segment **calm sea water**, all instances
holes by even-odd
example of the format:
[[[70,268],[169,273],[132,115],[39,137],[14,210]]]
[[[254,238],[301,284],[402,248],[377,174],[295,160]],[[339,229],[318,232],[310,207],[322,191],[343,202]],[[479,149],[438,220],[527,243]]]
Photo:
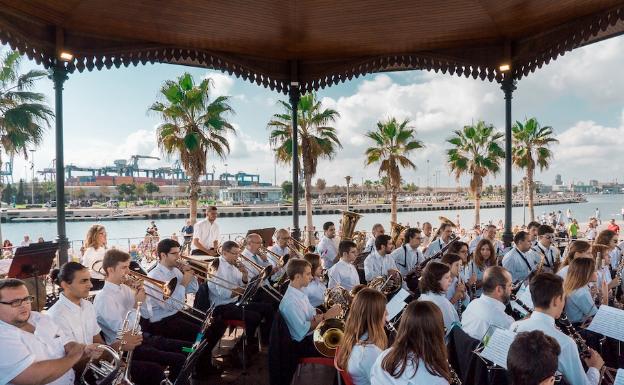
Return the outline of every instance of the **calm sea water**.
[[[624,204],[624,195],[590,195],[586,203],[559,205],[537,206],[535,212],[538,217],[543,212],[548,212],[560,210],[565,214],[565,209],[570,208],[574,217],[581,222],[586,222],[589,217],[593,216],[596,208],[600,209],[602,221],[615,217],[621,223],[622,218],[620,212]],[[270,227],[288,227],[292,225],[292,218],[288,216],[268,217],[218,218],[222,234],[233,233],[246,233],[248,229]],[[2,224],[3,238],[11,240],[14,244],[20,242],[24,234],[29,234],[34,240],[41,236],[47,240],[53,240],[56,235],[56,222],[37,222],[35,223],[8,223]],[[426,221],[437,222],[440,214],[455,221],[458,214],[463,226],[471,224],[474,218],[474,210],[443,210],[423,212],[398,212],[398,218],[401,223],[414,225],[418,222],[422,223]],[[106,227],[108,234],[109,242],[122,238],[139,238],[145,234],[145,230],[149,224],[149,220],[122,220],[98,222]],[[368,230],[376,223],[389,224],[390,213],[364,214],[357,224],[357,229]],[[67,235],[70,240],[83,240],[88,228],[95,222],[67,222]],[[170,235],[175,232],[179,233],[185,221],[178,219],[162,219],[156,221],[161,235]],[[495,223],[504,218],[504,210],[499,208],[481,210],[481,222],[491,221]],[[340,215],[314,215],[314,224],[319,230],[325,221],[332,221],[336,222],[340,219]],[[514,207],[512,212],[513,224],[523,224],[523,207]],[[300,222],[301,229],[305,224],[305,217],[301,215]],[[116,241],[121,245],[126,244],[126,240]],[[526,210],[526,222],[528,222],[528,210]]]

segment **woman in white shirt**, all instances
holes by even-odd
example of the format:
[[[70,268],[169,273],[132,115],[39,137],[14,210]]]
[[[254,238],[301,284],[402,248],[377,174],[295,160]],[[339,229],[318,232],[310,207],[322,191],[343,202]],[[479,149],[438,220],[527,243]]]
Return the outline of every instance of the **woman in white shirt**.
[[[386,313],[386,297],[378,291],[370,288],[364,288],[357,293],[351,305],[345,328],[344,335],[336,357],[336,363],[339,368],[348,371],[355,385],[370,385],[370,372],[374,362],[382,351],[387,345],[387,337],[384,329]]]
[[[482,294],[482,282],[484,273],[486,269],[492,266],[496,266],[498,263],[495,247],[489,239],[481,239],[478,243],[473,254],[473,257],[465,268],[465,276],[470,277],[471,281],[470,287],[468,289],[474,299]],[[471,280],[474,276],[474,281]]]
[[[93,290],[100,290],[103,286],[104,277],[100,272],[96,271],[101,267],[101,262],[103,259],[106,251],[107,235],[105,228],[101,225],[92,225],[88,230],[84,244],[85,250],[82,260],[82,264],[89,269],[93,280]]]
[[[429,301],[434,303],[441,310],[443,317],[444,325],[447,330],[451,330],[452,324],[460,321],[457,311],[453,304],[446,298],[446,294],[452,282],[450,267],[446,264],[439,262],[430,262],[423,270],[421,278],[419,282],[419,288],[422,294],[417,301]]]
[[[323,271],[320,256],[317,254],[313,254],[309,253],[304,256],[304,259],[311,263],[312,279],[308,285],[304,287],[302,291],[306,294],[312,306],[316,308],[323,304],[324,300],[324,295],[327,288],[326,284],[322,281],[322,275]]]
[[[609,289],[613,289],[620,285],[620,277],[615,277],[612,279],[610,270],[611,260],[610,252],[618,245],[618,236],[614,231],[606,229],[600,232],[594,244],[592,244],[592,254],[594,255],[596,262],[596,269],[598,273],[597,280],[597,287],[602,286],[602,281],[606,281]]]
[[[450,266],[450,270],[452,281],[446,293],[446,298],[457,308],[458,312],[469,305],[470,299],[467,293],[466,280],[462,266],[462,262],[461,258],[458,254],[450,253],[446,253],[440,261]]]
[[[414,301],[407,306],[402,316],[396,339],[390,348],[382,352],[373,365],[371,372],[371,385],[387,385],[391,384],[404,385],[449,385],[451,378],[451,373],[447,358],[447,350],[444,341],[444,331],[442,314],[436,305],[427,301]]]
[[[589,242],[581,240],[574,240],[568,247],[567,252],[564,258],[562,265],[557,272],[557,275],[565,279],[569,266],[574,259],[579,258],[586,258],[593,259],[593,256],[591,252],[591,245]]]
[[[578,258],[572,261],[564,282],[564,294],[566,295],[565,312],[568,318],[573,324],[585,322],[589,318],[594,316],[598,309],[595,303],[588,285],[592,282],[595,282],[597,277],[594,260],[585,258]],[[601,289],[601,298],[602,304],[608,304],[608,291],[606,282],[604,280]]]

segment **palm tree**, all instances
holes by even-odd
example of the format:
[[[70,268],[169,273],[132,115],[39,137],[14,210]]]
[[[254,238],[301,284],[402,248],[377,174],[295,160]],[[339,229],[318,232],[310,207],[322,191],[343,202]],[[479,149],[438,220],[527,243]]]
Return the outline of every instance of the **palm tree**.
[[[513,144],[513,150],[512,155],[514,164],[521,169],[526,169],[527,187],[529,194],[528,204],[530,217],[531,222],[535,219],[534,212],[534,173],[537,165],[541,171],[548,168],[553,155],[549,147],[552,144],[558,143],[558,141],[553,135],[553,129],[549,126],[542,127],[536,118],[525,119],[524,124],[518,121],[512,126]]]
[[[464,126],[462,130],[458,130],[454,131],[454,136],[446,141],[455,147],[447,150],[447,161],[451,170],[458,181],[463,174],[470,175],[470,190],[474,197],[475,201],[475,224],[480,224],[480,205],[484,178],[489,174],[496,174],[500,169],[500,161],[504,158],[505,154],[501,146],[501,141],[504,135],[496,131],[493,125],[488,125],[483,121],[479,120],[476,125],[470,125]]]
[[[423,142],[415,138],[415,129],[411,128],[409,119],[399,122],[394,117],[384,121],[377,122],[377,130],[367,132],[366,136],[373,141],[374,147],[370,147],[365,151],[366,159],[366,165],[376,164],[379,163],[379,175],[387,178],[391,193],[391,222],[397,222],[397,196],[401,183],[401,168],[407,168],[416,169],[415,164],[408,158],[412,151],[425,147]]]
[[[158,114],[163,122],[157,129],[157,139],[160,149],[165,155],[178,157],[189,178],[190,218],[191,222],[195,223],[197,216],[197,205],[200,191],[199,178],[205,173],[208,153],[213,153],[223,159],[230,151],[229,143],[226,137],[227,133],[235,133],[234,129],[224,115],[235,112],[229,104],[230,97],[226,96],[213,97],[212,92],[213,81],[209,78],[203,79],[199,84],[195,84],[193,77],[188,73],[183,73],[176,81],[172,80],[165,81],[160,90],[163,102],[157,101],[150,106],[149,110]]]
[[[21,60],[19,53],[14,51],[9,51],[0,56],[0,170],[2,166],[2,153],[9,157],[19,153],[23,154],[26,159],[28,155],[28,149],[39,146],[42,140],[45,129],[50,127],[50,120],[54,115],[50,108],[45,104],[45,94],[30,91],[36,81],[48,75],[45,71],[32,70],[23,74],[18,73]],[[0,231],[0,242],[2,242],[2,236]],[[0,195],[3,187],[0,186]]]
[[[313,237],[312,206],[312,177],[316,174],[318,162],[320,158],[332,159],[335,154],[337,148],[342,146],[336,134],[336,129],[330,125],[339,117],[338,111],[331,109],[325,109],[317,99],[315,93],[308,93],[300,98],[298,105],[298,137],[300,152],[300,159],[297,159],[299,170],[303,171],[306,207],[306,218],[308,233],[306,238],[309,243]],[[289,102],[278,101],[284,111],[274,115],[271,121],[267,124],[267,128],[272,130],[270,134],[270,142],[275,152],[277,162],[288,164],[292,161],[292,109]]]

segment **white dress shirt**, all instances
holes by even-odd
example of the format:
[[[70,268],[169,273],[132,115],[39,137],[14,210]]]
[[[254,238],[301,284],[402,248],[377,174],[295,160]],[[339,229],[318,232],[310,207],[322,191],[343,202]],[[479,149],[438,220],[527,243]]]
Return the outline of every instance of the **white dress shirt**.
[[[473,338],[480,341],[487,331],[489,327],[493,325],[507,330],[514,321],[514,319],[505,313],[505,305],[501,302],[487,295],[483,295],[473,300],[462,314],[462,329]]]
[[[624,241],[622,242],[621,242],[614,248],[609,253],[611,261],[611,265],[614,271],[616,271],[623,255],[624,245]]]
[[[201,244],[207,249],[214,248],[214,242],[220,240],[220,230],[216,220],[211,223],[207,218],[200,221],[195,224],[194,227],[193,239],[198,239]],[[191,242],[191,250],[197,249],[193,242]]]
[[[404,276],[409,272],[414,269],[414,267],[423,261],[424,257],[418,248],[414,249],[408,244],[405,244],[395,250],[389,255],[394,259],[396,267],[397,267],[400,273]]]
[[[219,263],[218,270],[213,274],[226,281],[216,278],[211,278],[208,282],[209,295],[211,303],[217,306],[237,302],[238,297],[232,297],[232,288],[245,286],[242,280],[242,272],[225,260],[226,259],[222,256],[218,258]],[[215,282],[220,283],[218,285],[213,282]]]
[[[460,321],[458,314],[454,306],[446,297],[446,293],[441,293],[439,294],[431,292],[426,292],[421,295],[418,299],[420,301],[429,301],[434,303],[441,310],[444,320],[444,325],[447,332],[451,330],[452,324],[456,322],[459,323]]]
[[[402,375],[398,378],[393,377],[392,375],[382,368],[382,361],[392,348],[383,351],[377,358],[371,370],[371,385],[449,385],[448,381],[442,377],[429,373],[423,360],[418,361],[417,370],[415,367],[413,360],[409,356],[406,367]]]
[[[334,264],[334,260],[338,254],[338,250],[335,242],[335,238],[331,239],[323,235],[320,240],[317,246],[317,253],[321,256],[323,268],[327,270],[331,268]]]
[[[348,362],[347,370],[353,381],[354,385],[370,385],[371,381],[371,370],[378,356],[381,354],[382,350],[372,343],[367,343],[368,337],[367,332],[361,337],[359,342],[353,346]]]
[[[97,249],[90,247],[86,249],[82,258],[82,264],[90,270],[91,278],[102,280],[106,279],[102,274],[97,271],[91,269],[94,263],[98,261],[102,262],[104,255],[107,250],[104,246]],[[98,263],[98,266],[102,267],[101,263]]]
[[[561,349],[561,352],[558,358],[558,369],[563,375],[567,383],[571,385],[598,385],[600,376],[599,371],[595,368],[589,368],[586,374],[584,372],[577,346],[573,339],[560,331],[556,328],[554,318],[547,314],[538,311],[534,311],[529,319],[514,322],[509,329],[515,332],[521,332],[539,330],[556,339]]]
[[[431,242],[427,248],[426,252],[425,253],[425,257],[427,258],[432,256],[439,252],[442,248],[448,244],[448,242],[445,243],[441,238],[437,238],[437,239]]]
[[[495,250],[496,255],[503,255],[504,250],[504,246],[503,242],[497,239],[493,240],[492,240],[488,238],[493,245]],[[480,235],[475,238],[469,243],[469,251],[470,253],[474,253],[479,242],[483,239],[483,235]]]
[[[367,282],[368,282],[374,278],[380,276],[388,275],[388,270],[393,269],[397,269],[394,259],[388,254],[381,256],[376,249],[365,258],[364,263],[365,278]]]
[[[103,333],[106,343],[110,345],[117,339],[117,334],[121,328],[126,315],[130,312],[128,319],[132,321],[136,318],[135,303],[135,292],[129,287],[123,284],[119,285],[106,281],[102,290],[95,296],[94,305],[96,312],[97,321]],[[145,314],[148,319],[149,314]]]
[[[534,247],[533,245],[532,249],[537,255],[537,265],[540,261],[543,254],[544,257],[543,272],[554,272],[554,265],[556,260],[559,253],[557,249],[552,245],[547,248],[539,242]]]
[[[363,252],[368,253],[372,252],[375,247],[375,237],[374,237],[371,235],[367,237],[367,241],[364,248]]]
[[[566,297],[565,312],[570,322],[575,323],[583,322],[596,314],[598,310],[592,297],[589,287],[587,285],[575,290]]]
[[[275,269],[276,265],[272,259],[268,256],[266,261],[258,255],[253,253],[247,248],[246,248],[240,253],[248,259],[252,261],[257,265],[263,268],[269,266],[274,267]],[[246,260],[242,258],[242,262],[248,272],[248,277],[250,280],[257,276],[259,273],[258,269],[252,264]]]
[[[60,328],[66,336],[79,343],[86,344],[91,344],[95,335],[99,334],[101,330],[97,322],[95,308],[93,304],[85,299],[81,299],[79,306],[71,301],[62,293],[61,293],[57,302],[49,309],[47,313]]]
[[[155,268],[148,273],[148,277],[164,282],[168,282],[174,278],[177,278],[177,285],[170,297],[164,302],[148,296],[147,300],[151,307],[151,313],[150,322],[157,322],[165,318],[175,314],[184,307],[183,305],[186,301],[186,294],[196,293],[199,287],[198,282],[196,277],[192,278],[186,287],[182,286],[183,273],[177,267],[169,268],[160,263]],[[161,299],[163,294],[161,290],[156,288],[148,282],[145,282],[144,286],[147,294]]]
[[[272,252],[273,252],[281,257],[286,256],[284,255],[290,254],[290,251],[288,246],[286,246],[283,248],[282,248],[276,243],[269,248]]]
[[[512,276],[512,281],[515,282],[526,279],[530,272],[535,269],[535,261],[533,256],[522,252],[514,247],[505,255],[502,262],[503,266],[509,271]]]
[[[329,269],[328,273],[329,281],[328,288],[333,288],[339,285],[349,291],[356,285],[360,284],[360,279],[356,267],[352,264],[340,259],[336,264]]]
[[[311,321],[316,314],[316,310],[311,304],[304,292],[292,286],[289,286],[279,306],[279,310],[288,327],[292,339],[299,342],[303,340],[307,334],[311,333]]]
[[[569,265],[567,265],[562,267],[561,267],[559,271],[556,274],[562,278],[564,279],[566,278],[569,267]]]
[[[306,287],[302,288],[302,291],[307,295],[310,302],[313,307],[317,307],[324,303],[324,295],[327,288],[324,283],[321,279],[314,277]]]
[[[72,340],[66,336],[61,329],[49,316],[36,312],[31,312],[28,323],[35,327],[34,333],[28,332],[0,320],[0,339],[1,343],[0,356],[0,384],[7,384],[30,366],[37,362],[61,358],[65,357],[65,345]],[[75,376],[74,370],[70,369],[56,380],[48,385],[73,385]]]

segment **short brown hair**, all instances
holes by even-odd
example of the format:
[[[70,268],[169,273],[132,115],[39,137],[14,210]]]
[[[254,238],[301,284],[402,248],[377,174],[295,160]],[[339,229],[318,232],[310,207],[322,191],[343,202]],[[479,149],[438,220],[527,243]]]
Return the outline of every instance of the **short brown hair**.
[[[129,254],[121,250],[117,249],[110,249],[106,251],[106,252],[103,258],[102,265],[102,269],[105,275],[107,275],[107,268],[114,268],[120,263],[125,262],[130,260],[131,258]]]
[[[536,308],[549,309],[551,303],[554,298],[563,296],[564,291],[563,288],[563,280],[560,276],[550,273],[542,273],[534,275],[530,282],[529,287],[533,303]]]
[[[421,278],[419,282],[419,288],[421,293],[432,292],[438,294],[444,293],[439,282],[446,273],[450,272],[450,268],[447,264],[440,262],[434,262],[427,263],[427,266],[423,270]]]
[[[498,286],[505,288],[507,284],[507,278],[506,274],[507,270],[503,267],[499,266],[492,266],[487,269],[484,274],[483,279],[483,286],[482,286],[484,294],[490,294],[494,292]]]
[[[314,273],[319,266],[321,266],[321,259],[319,255],[317,254],[312,253],[308,253],[304,255],[304,259],[308,262],[309,262],[311,266],[311,271],[313,275]]]
[[[9,288],[16,288],[22,286],[26,286],[24,281],[18,279],[12,278],[8,278],[6,279],[0,279],[0,300],[1,298],[1,293],[2,289]]]
[[[509,376],[512,385],[530,385],[537,384],[554,375],[558,366],[558,357],[561,351],[560,347],[555,339],[538,330],[528,332],[522,332],[517,334],[509,349],[507,359],[507,368]]]
[[[338,252],[339,250],[339,256],[342,257],[344,253],[349,253],[349,252],[352,248],[356,248],[357,246],[354,241],[344,240],[339,243]]]
[[[292,281],[298,273],[303,275],[306,267],[312,267],[308,261],[304,259],[292,259],[287,262],[286,271],[288,278]]]

